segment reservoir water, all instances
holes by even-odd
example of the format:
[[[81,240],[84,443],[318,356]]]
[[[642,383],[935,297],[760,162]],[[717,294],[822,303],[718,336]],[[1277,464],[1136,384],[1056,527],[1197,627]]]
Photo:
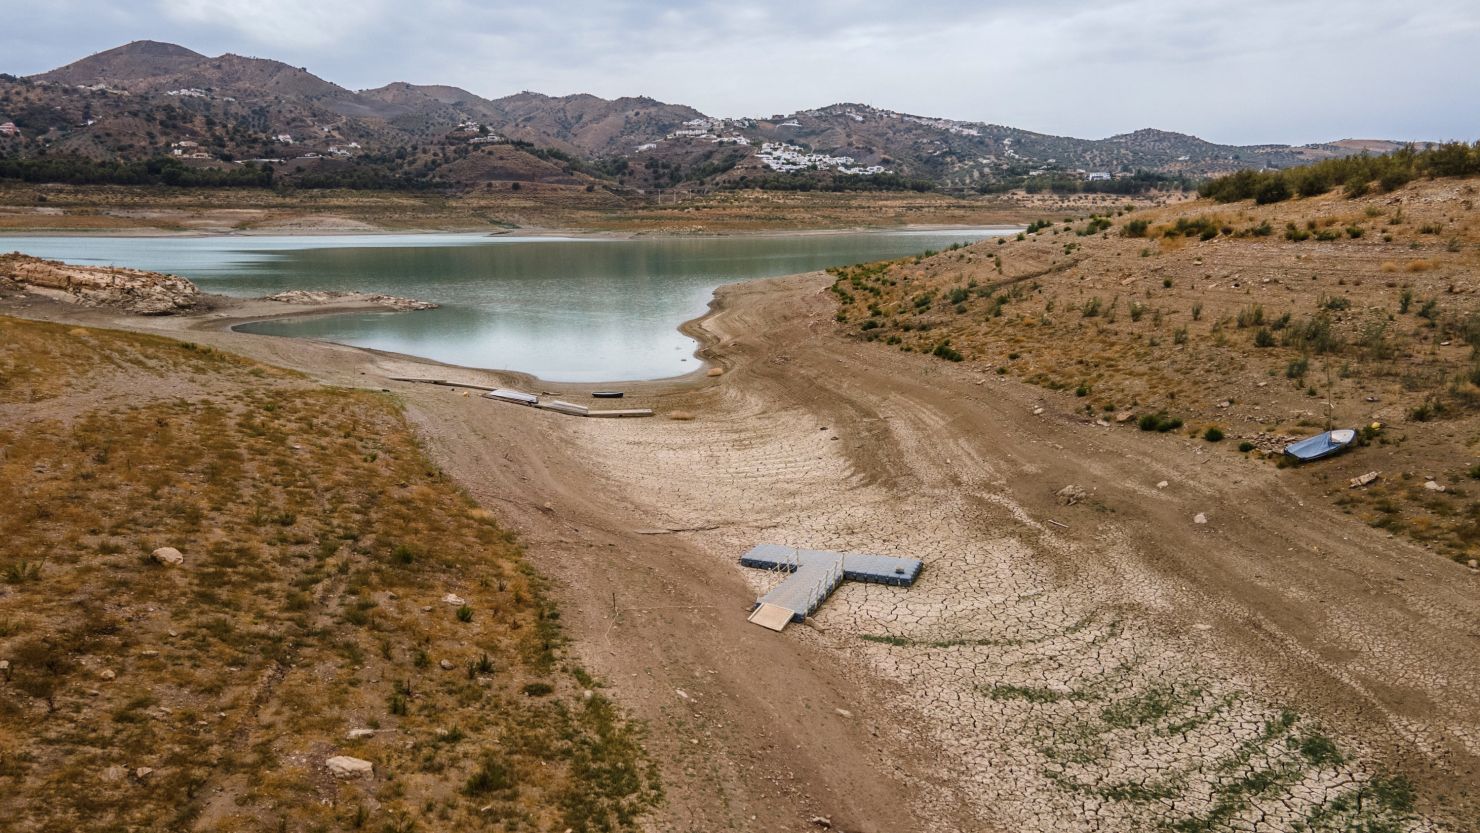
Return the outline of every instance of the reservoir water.
[[[113,265],[182,274],[206,292],[253,298],[292,288],[378,292],[437,302],[442,308],[426,312],[349,314],[253,323],[238,329],[261,334],[313,338],[409,354],[464,366],[518,370],[554,381],[615,381],[660,378],[683,374],[697,367],[694,341],[678,331],[679,324],[703,313],[717,285],[923,253],[1009,231],[977,229],[724,237],[610,239],[439,234],[165,238],[91,237],[0,237],[0,252],[14,251],[81,264]]]

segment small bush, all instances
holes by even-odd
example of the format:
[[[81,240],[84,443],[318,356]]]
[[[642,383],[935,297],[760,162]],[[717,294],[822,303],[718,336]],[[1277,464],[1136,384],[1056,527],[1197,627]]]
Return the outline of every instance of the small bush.
[[[1138,428],[1143,431],[1153,431],[1164,433],[1180,428],[1184,423],[1181,419],[1169,416],[1164,412],[1142,414],[1137,421]]]
[[[1238,447],[1239,451],[1247,453],[1254,450],[1256,447],[1251,441],[1241,441]]]
[[[932,355],[954,362],[959,362],[963,361],[964,357],[960,352],[949,346],[949,341],[939,343],[932,351]]]
[[[1210,426],[1204,433],[1203,438],[1209,442],[1219,442],[1223,440],[1225,436],[1224,432],[1216,426]]]
[[[467,605],[461,605],[456,612],[456,617],[458,621],[465,623],[471,622],[473,618],[473,609]]]

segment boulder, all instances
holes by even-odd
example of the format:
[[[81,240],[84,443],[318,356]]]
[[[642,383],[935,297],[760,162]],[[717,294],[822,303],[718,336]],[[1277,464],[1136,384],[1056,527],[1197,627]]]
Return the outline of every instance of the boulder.
[[[1371,471],[1350,479],[1350,488],[1358,488],[1366,486],[1378,480],[1380,476],[1379,472],[1375,471]]]
[[[351,740],[357,740],[372,737],[376,734],[376,730],[367,728],[358,728],[350,730],[347,734],[347,738]]]
[[[1083,487],[1076,484],[1069,484],[1057,492],[1056,495],[1061,503],[1065,505],[1073,505],[1088,496],[1087,492]]]
[[[326,760],[325,764],[332,775],[338,778],[348,778],[367,777],[373,775],[373,764],[368,761],[348,756],[334,756]]]
[[[442,599],[443,602],[450,605],[461,607],[467,603],[465,599],[455,594],[448,592]]]
[[[152,557],[156,562],[169,566],[178,566],[183,563],[184,557],[182,553],[177,549],[173,547],[162,547],[153,551]]]
[[[1197,513],[1193,519],[1193,523],[1201,525],[1208,523],[1208,519],[1205,513]]]

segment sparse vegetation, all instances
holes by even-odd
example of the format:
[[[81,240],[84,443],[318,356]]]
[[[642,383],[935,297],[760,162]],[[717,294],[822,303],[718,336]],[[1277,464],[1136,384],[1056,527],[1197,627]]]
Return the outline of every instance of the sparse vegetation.
[[[0,573],[10,582],[0,600],[0,653],[12,664],[10,684],[0,685],[0,814],[19,829],[190,828],[211,808],[214,829],[338,829],[342,810],[373,830],[390,825],[483,826],[490,817],[540,829],[626,831],[658,797],[655,776],[638,743],[639,733],[598,696],[584,700],[563,666],[558,618],[510,535],[427,461],[394,403],[378,394],[320,388],[288,372],[146,336],[0,319],[0,402],[48,401],[79,410],[70,418],[0,422],[0,500],[12,510],[0,515]],[[337,784],[337,807],[308,784],[324,782],[324,758],[342,752],[373,761],[376,776]],[[130,369],[126,400],[99,407],[71,392],[106,385],[117,367]],[[133,379],[189,378],[185,396],[156,395]],[[147,784],[99,776],[114,766],[153,768]],[[165,567],[148,556],[165,544],[185,553],[184,565]],[[453,617],[437,605],[450,587],[470,599]],[[370,723],[395,734],[346,742],[347,730]],[[471,667],[473,674],[446,673],[440,660]],[[495,765],[479,750],[499,750]]]

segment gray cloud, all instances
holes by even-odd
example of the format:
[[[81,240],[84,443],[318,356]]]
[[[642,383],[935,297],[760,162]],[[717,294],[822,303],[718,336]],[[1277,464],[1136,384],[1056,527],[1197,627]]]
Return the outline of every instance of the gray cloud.
[[[455,84],[490,97],[528,89],[555,94],[648,95],[721,115],[765,115],[849,100],[918,113],[1007,124],[1047,132],[1094,137],[1150,126],[1190,132],[1224,142],[1305,142],[1347,137],[1480,138],[1480,7],[1471,0],[1440,0],[1399,6],[1373,0],[1248,0],[1235,4],[1196,4],[1146,0],[1004,2],[836,0],[810,2],[696,0],[581,0],[536,4],[466,0],[313,0],[160,0],[136,2],[0,0],[2,71],[37,72],[136,38],[170,40],[213,55],[224,51],[278,58],[350,87],[378,86],[393,80]]]

